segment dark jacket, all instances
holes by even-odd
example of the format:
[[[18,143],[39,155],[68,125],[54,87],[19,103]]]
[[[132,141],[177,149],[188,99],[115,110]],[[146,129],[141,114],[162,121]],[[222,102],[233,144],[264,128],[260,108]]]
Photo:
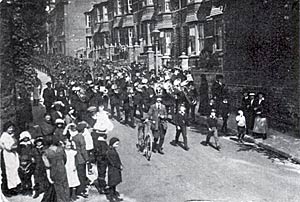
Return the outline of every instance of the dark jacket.
[[[207,120],[207,127],[209,128],[216,127],[217,129],[217,118],[215,118],[209,117]]]
[[[182,129],[182,127],[186,127],[188,124],[188,119],[186,115],[183,115],[179,113],[178,112],[175,116],[174,123],[175,121],[176,126],[180,126]]]
[[[161,108],[159,110],[156,105],[157,104],[152,104],[148,112],[148,116],[150,120],[154,121],[154,123],[152,127],[150,127],[154,130],[159,130],[159,124],[162,124],[163,127],[166,131],[167,127],[167,123],[166,119],[168,114],[167,113],[165,105],[161,104]],[[162,119],[158,116],[164,116],[164,119]]]
[[[112,147],[111,146],[107,152],[108,166],[108,186],[115,186],[122,182],[122,175],[121,173],[122,169],[121,168],[122,164],[119,156],[115,148]]]
[[[45,90],[44,88],[43,95],[45,105],[52,105],[53,103],[56,99],[55,93],[54,89],[50,88],[46,88]]]
[[[85,164],[88,160],[88,154],[86,150],[86,144],[83,136],[82,133],[78,133],[78,134],[73,137],[72,136],[72,141],[74,141],[76,147],[77,153],[75,157],[75,159],[76,165],[81,164]]]
[[[220,112],[222,117],[224,118],[225,116],[225,118],[229,116],[228,115],[230,112],[230,107],[229,103],[223,103],[222,101],[221,106]]]
[[[100,161],[106,161],[107,159],[107,154],[109,147],[106,141],[104,140],[95,140],[94,138],[94,148],[95,160],[99,162]]]
[[[110,104],[113,105],[119,105],[119,107],[122,103],[122,98],[121,93],[116,93],[112,91],[109,93],[110,100]]]

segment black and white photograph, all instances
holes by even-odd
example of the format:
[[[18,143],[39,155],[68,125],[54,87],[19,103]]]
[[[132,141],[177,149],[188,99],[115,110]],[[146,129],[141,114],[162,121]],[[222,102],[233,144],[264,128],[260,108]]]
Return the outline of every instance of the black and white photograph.
[[[235,202],[300,202],[300,131],[299,0],[0,0],[0,202]]]

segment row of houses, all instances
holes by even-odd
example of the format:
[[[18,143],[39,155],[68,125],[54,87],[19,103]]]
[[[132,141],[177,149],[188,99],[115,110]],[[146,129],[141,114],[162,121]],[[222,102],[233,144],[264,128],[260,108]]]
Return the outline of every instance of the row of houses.
[[[205,60],[210,55],[215,55],[217,69],[221,71],[223,63],[223,48],[224,24],[222,18],[222,6],[216,7],[213,5],[212,0],[97,0],[90,1],[84,0],[73,0],[69,1],[61,0],[57,0],[54,8],[50,13],[52,21],[50,24],[50,39],[49,45],[50,51],[78,57],[96,59],[123,60],[129,62],[140,61],[148,63],[150,68],[154,68],[154,63],[160,66],[169,62],[176,63],[182,58],[187,58],[191,66],[195,66],[205,68],[201,60]]]
[[[123,60],[127,62],[144,61],[150,68],[156,68],[168,62],[191,67],[197,86],[201,81],[201,74],[205,74],[211,82],[217,73],[223,75],[234,106],[239,106],[241,92],[246,89],[253,91],[263,91],[270,101],[273,119],[295,120],[297,116],[299,125],[300,104],[299,59],[299,0],[293,0],[144,0],[48,0],[53,3],[49,10],[50,15],[48,25],[49,32],[47,43],[48,52],[62,54],[95,60],[101,59],[117,61]]]

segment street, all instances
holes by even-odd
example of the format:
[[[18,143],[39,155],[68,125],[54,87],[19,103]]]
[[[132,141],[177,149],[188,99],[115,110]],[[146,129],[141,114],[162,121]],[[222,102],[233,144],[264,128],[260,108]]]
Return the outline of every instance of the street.
[[[174,202],[197,201],[211,201],[216,202],[220,201],[233,202],[259,202],[261,201],[296,202],[300,201],[300,197],[299,193],[300,189],[300,165],[296,165],[279,159],[268,153],[250,144],[238,144],[229,137],[221,137],[221,142],[222,148],[220,152],[209,146],[204,146],[200,143],[206,139],[206,130],[202,122],[198,122],[197,127],[191,127],[188,131],[188,143],[191,150],[185,151],[179,146],[175,147],[169,143],[175,138],[175,128],[171,123],[169,125],[164,144],[164,155],[156,153],[152,155],[151,161],[147,161],[145,157],[136,150],[137,130],[113,121],[114,125],[113,131],[108,135],[108,139],[114,136],[120,139],[120,146],[118,150],[124,167],[123,172],[123,181],[117,188],[125,202]],[[86,201],[91,202],[107,202],[105,195],[99,195],[95,188],[91,187],[89,194],[89,198],[85,199],[81,198],[76,201],[81,202]],[[36,199],[28,196],[17,196],[8,199],[12,202],[36,202],[41,201],[42,196]],[[36,124],[42,115],[41,106],[34,108],[35,120]],[[39,72],[39,76],[44,84],[48,79],[43,73]]]
[[[205,147],[199,143],[205,139],[205,134],[193,130],[189,130],[188,137],[189,144],[191,149],[187,152],[180,147],[175,147],[170,144],[174,137],[175,131],[175,126],[169,125],[164,148],[165,155],[153,154],[150,163],[140,154],[136,150],[136,130],[114,122],[115,127],[109,138],[116,135],[121,141],[119,152],[124,165],[123,176],[123,182],[118,188],[125,201],[132,202],[178,202],[203,200],[212,201],[228,201],[232,202],[251,201],[300,201],[299,190],[300,192],[300,185],[300,166],[285,165],[273,159],[269,159],[265,153],[260,153],[254,150],[252,146],[240,145],[226,139],[220,139],[223,146],[221,153],[209,146]],[[82,199],[77,201],[107,201],[103,195],[99,196],[95,189],[92,188],[88,199]],[[18,196],[10,199],[11,202],[40,201],[41,197],[35,200],[29,197],[24,197]]]

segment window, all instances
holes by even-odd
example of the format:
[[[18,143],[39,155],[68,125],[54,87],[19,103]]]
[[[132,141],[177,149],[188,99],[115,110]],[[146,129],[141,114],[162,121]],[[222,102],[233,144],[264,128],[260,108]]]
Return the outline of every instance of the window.
[[[108,15],[107,6],[103,6],[103,19],[104,21],[108,21]]]
[[[99,8],[97,8],[97,22],[101,22],[101,13]]]
[[[89,28],[91,27],[91,15],[86,15],[86,27]]]
[[[200,24],[198,25],[199,35],[199,52],[201,52],[204,48],[205,37],[204,32],[204,24]]]
[[[117,0],[117,15],[121,15],[122,14],[121,5],[121,0]]]
[[[128,30],[128,45],[132,45],[133,34],[133,30],[134,29],[130,28]]]
[[[86,37],[86,47],[87,49],[91,49],[92,45],[92,38],[90,37]]]
[[[171,51],[172,37],[172,33],[168,31],[168,32],[165,33],[166,43],[166,55],[171,55]]]
[[[132,9],[133,11],[132,6],[132,0],[128,0],[128,13],[132,13]]]
[[[223,49],[223,27],[222,20],[216,20],[215,23],[215,39],[216,49],[218,50]]]
[[[170,12],[170,0],[165,0],[165,12]]]
[[[195,33],[195,27],[193,26],[192,25],[189,29],[189,37],[190,35],[189,42],[189,51],[190,49],[189,54],[190,54],[194,52],[195,52],[195,42],[196,38]]]

